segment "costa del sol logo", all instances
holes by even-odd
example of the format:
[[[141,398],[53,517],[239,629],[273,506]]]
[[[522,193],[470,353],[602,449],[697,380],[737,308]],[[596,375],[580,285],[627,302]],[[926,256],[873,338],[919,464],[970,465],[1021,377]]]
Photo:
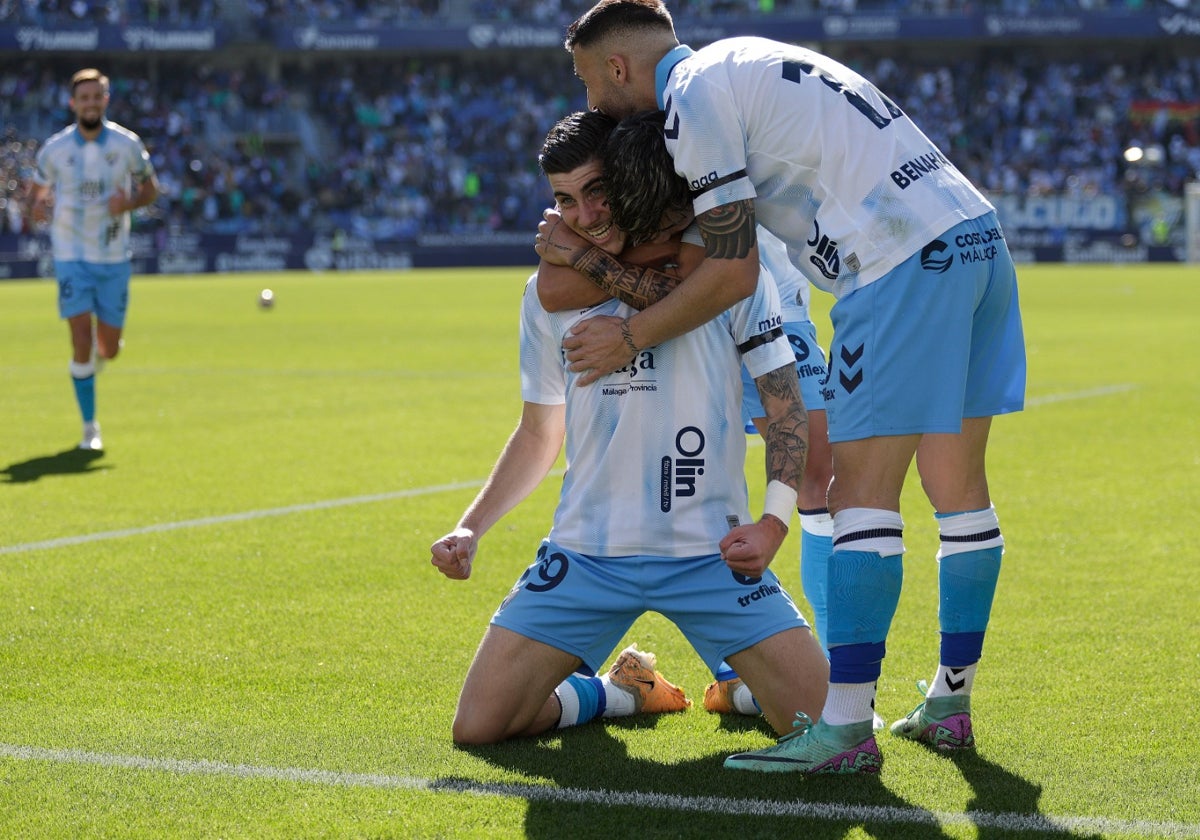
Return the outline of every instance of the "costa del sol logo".
[[[946,272],[953,263],[953,254],[942,256],[948,248],[947,244],[940,240],[936,239],[926,245],[921,251],[921,266],[927,271],[939,274]]]

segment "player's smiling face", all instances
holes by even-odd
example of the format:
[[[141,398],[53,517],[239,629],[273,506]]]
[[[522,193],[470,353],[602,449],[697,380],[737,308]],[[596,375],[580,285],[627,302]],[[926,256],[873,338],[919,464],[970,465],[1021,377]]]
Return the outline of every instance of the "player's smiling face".
[[[625,234],[613,224],[601,176],[602,170],[600,161],[594,160],[566,173],[550,174],[548,180],[556,201],[557,208],[567,225],[593,244],[610,254],[619,254],[625,246]]]
[[[77,84],[69,103],[77,115],[78,122],[87,130],[93,130],[98,128],[105,112],[108,100],[108,96],[102,84],[98,81],[88,81]]]

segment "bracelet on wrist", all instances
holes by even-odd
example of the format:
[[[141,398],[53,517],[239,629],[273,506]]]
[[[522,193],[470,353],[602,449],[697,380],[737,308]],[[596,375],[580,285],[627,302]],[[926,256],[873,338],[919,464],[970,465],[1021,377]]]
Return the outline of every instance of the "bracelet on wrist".
[[[632,316],[626,316],[620,323],[620,331],[625,344],[630,353],[636,356],[639,350],[633,339],[631,330],[630,321]]]

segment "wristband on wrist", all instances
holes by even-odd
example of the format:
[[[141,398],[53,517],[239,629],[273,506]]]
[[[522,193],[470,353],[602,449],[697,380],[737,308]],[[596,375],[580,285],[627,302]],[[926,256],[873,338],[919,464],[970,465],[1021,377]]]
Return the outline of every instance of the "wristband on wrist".
[[[767,484],[764,503],[764,515],[771,515],[780,521],[786,530],[796,509],[797,493],[795,489],[778,480],[772,480]]]

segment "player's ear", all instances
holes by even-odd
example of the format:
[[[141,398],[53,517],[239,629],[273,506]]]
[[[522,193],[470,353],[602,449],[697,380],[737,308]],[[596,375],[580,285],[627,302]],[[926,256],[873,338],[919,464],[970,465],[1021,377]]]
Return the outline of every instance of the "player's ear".
[[[607,66],[610,77],[617,83],[623,83],[627,81],[628,77],[628,68],[626,60],[624,56],[617,54],[612,54],[607,59]]]

